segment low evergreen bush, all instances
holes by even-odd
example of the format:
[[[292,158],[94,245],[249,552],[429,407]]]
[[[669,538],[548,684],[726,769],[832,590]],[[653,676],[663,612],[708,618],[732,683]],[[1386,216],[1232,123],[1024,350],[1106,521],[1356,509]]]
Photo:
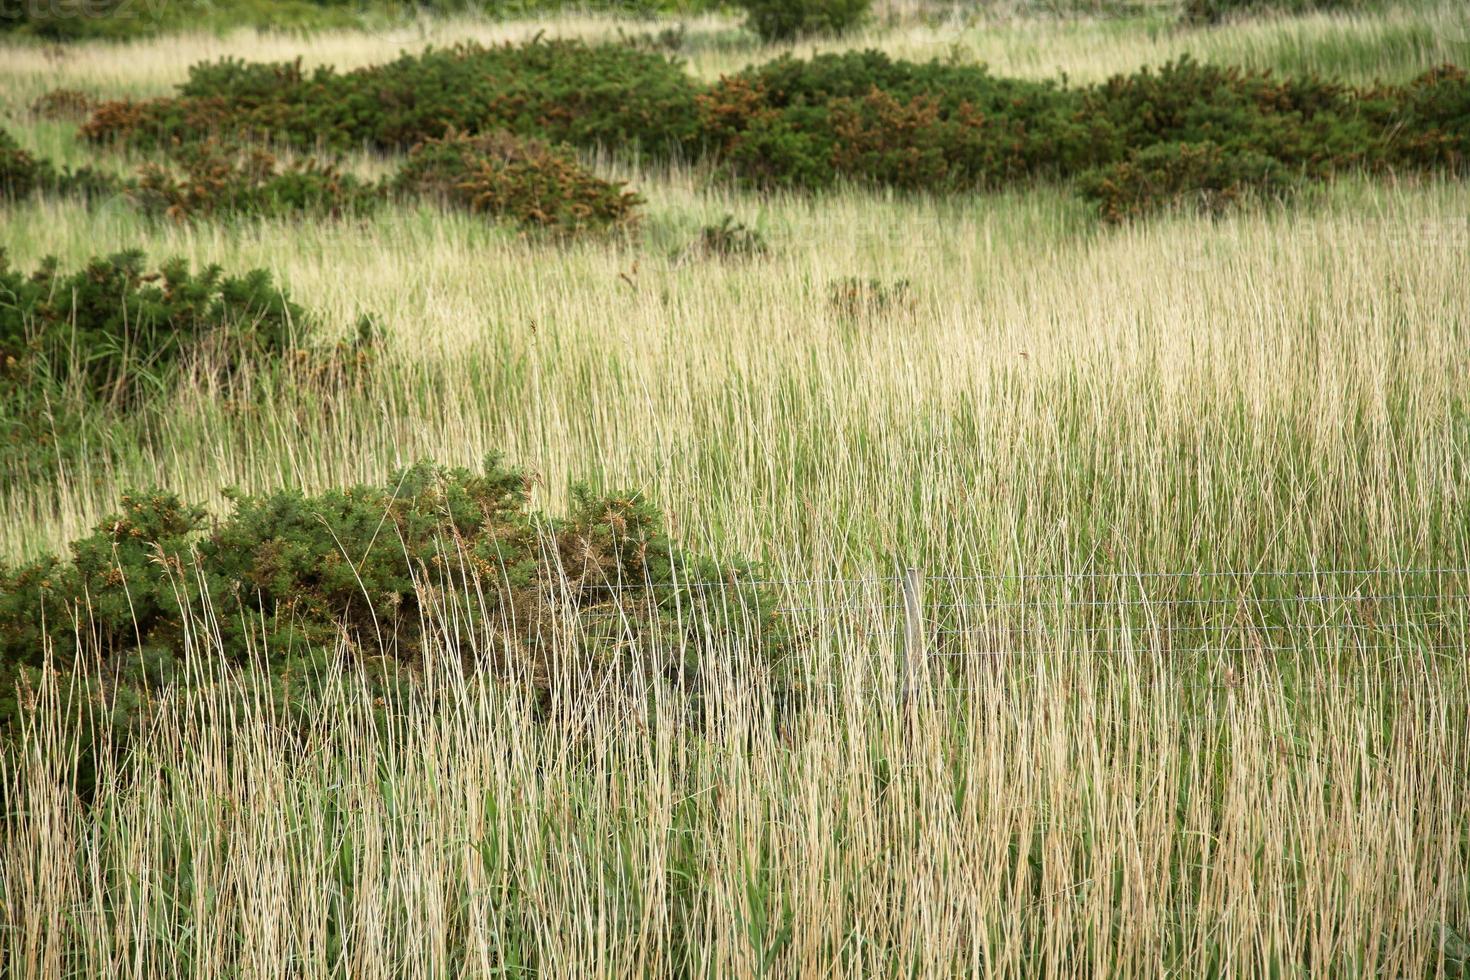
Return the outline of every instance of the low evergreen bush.
[[[146,164],[127,192],[144,212],[176,219],[230,215],[268,218],[295,215],[353,216],[367,214],[381,202],[381,188],[315,159],[300,160],[282,169],[272,153],[258,149],[232,153],[213,143],[180,148],[176,157],[180,173],[162,165]]]
[[[187,142],[210,136],[269,141],[306,149],[402,148],[455,133],[479,134],[499,130],[583,148],[637,149],[655,156],[693,148],[698,138],[694,81],[670,58],[624,45],[540,40],[488,47],[469,44],[402,57],[393,62],[341,74],[328,67],[305,73],[298,63],[250,64],[230,60],[194,66],[178,97],[103,103],[81,130],[87,139],[145,147]]]
[[[1349,170],[1463,173],[1470,162],[1470,81],[1463,70],[1447,64],[1405,85],[1354,87],[1311,75],[1284,77],[1182,60],[1083,87],[991,76],[983,67],[939,62],[912,63],[869,50],[775,59],[700,88],[673,61],[620,44],[536,42],[523,45],[434,51],[352,73],[228,62],[197,66],[177,98],[103,104],[82,129],[90,138],[139,144],[187,142],[209,132],[313,146],[425,147],[413,168],[457,167],[463,140],[501,131],[555,145],[704,154],[726,175],[755,187],[823,188],[847,181],[914,191],[968,191],[1042,180],[1075,181],[1109,218],[1153,210],[1179,198],[1189,180],[1211,203],[1244,199],[1247,185],[1274,194],[1285,180],[1325,180]],[[519,201],[521,192],[494,190],[503,170],[492,153],[480,199]],[[28,164],[16,157],[9,169],[23,176]],[[1156,185],[1162,200],[1145,200]]]
[[[153,273],[145,269],[142,252],[132,251],[95,259],[78,272],[65,273],[50,259],[29,275],[11,268],[0,250],[0,454],[0,490],[52,480],[57,463],[104,450],[109,442],[146,423],[151,404],[171,389],[179,372],[187,368],[214,372],[225,385],[243,368],[273,363],[298,345],[310,326],[306,314],[260,269],[229,277],[216,265],[194,272],[181,260],[170,261]]]
[[[780,642],[773,597],[758,587],[744,565],[716,563],[680,549],[666,536],[658,510],[636,493],[601,495],[576,487],[570,513],[553,519],[530,509],[528,477],[491,456],[479,472],[421,463],[395,474],[384,485],[360,485],[309,495],[293,490],[234,496],[231,512],[217,519],[165,490],[125,495],[121,509],[71,546],[70,552],[0,569],[0,732],[24,719],[47,666],[67,680],[84,676],[95,705],[70,723],[123,743],[146,722],[151,701],[167,686],[211,682],[218,673],[207,664],[186,665],[186,651],[203,649],[229,663],[264,666],[282,720],[309,721],[313,690],[339,653],[357,663],[377,689],[411,683],[430,648],[460,651],[463,669],[522,679],[541,689],[586,690],[661,676],[697,691],[713,657],[730,642],[775,653]]]
[[[583,166],[572,152],[532,139],[523,139],[502,131],[474,136],[455,134],[416,145],[393,179],[392,186],[397,193],[434,197],[471,211],[513,220],[526,227],[574,231],[587,228],[609,228],[632,223],[640,199],[621,185],[600,179]]]
[[[1282,197],[1295,185],[1290,174],[1274,158],[1249,151],[1230,153],[1216,143],[1159,143],[1133,154],[1127,160],[1084,174],[1078,181],[1083,198],[1095,204],[1102,219],[1113,223],[1141,217],[1172,206],[1217,215],[1247,198]]]
[[[841,35],[856,26],[866,17],[871,6],[871,0],[737,0],[738,5],[747,12],[747,26],[766,42],[787,41],[809,35]]]

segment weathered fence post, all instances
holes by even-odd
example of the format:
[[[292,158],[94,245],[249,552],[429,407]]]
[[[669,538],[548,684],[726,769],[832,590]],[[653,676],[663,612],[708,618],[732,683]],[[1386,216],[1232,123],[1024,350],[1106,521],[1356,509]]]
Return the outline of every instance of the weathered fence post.
[[[926,678],[922,597],[923,581],[920,571],[915,566],[902,569],[900,580],[904,618],[903,630],[900,645],[899,677],[901,696],[905,699],[910,698],[923,687]]]

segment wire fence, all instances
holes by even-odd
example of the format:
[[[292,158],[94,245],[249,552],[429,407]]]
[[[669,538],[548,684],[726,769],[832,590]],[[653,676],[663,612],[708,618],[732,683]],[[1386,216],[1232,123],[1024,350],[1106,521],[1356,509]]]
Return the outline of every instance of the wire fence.
[[[794,632],[819,631],[846,622],[893,633],[908,659],[999,655],[1051,649],[1122,650],[1170,655],[1193,653],[1258,655],[1330,651],[1363,654],[1412,651],[1427,655],[1465,655],[1470,634],[1470,568],[1445,566],[1282,570],[972,574],[926,574],[913,567],[888,576],[735,579],[668,584],[707,609],[718,603],[722,615],[748,608],[778,619]]]

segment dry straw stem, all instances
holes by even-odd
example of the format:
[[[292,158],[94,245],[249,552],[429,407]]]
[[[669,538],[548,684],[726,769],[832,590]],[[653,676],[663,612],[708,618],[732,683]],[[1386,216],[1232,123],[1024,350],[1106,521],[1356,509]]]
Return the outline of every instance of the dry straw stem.
[[[1122,608],[1106,645],[1087,632],[994,657],[951,657],[951,686],[899,702],[890,589],[854,597],[822,579],[914,562],[932,578],[1016,569],[1058,571],[1470,565],[1467,322],[1470,193],[1462,183],[1341,181],[1287,207],[1103,229],[1056,188],[936,201],[845,189],[818,197],[758,197],[717,187],[680,166],[642,173],[627,162],[598,167],[648,198],[643,238],[551,245],[431,207],[392,207],[361,221],[151,224],[128,208],[33,200],[2,206],[0,241],[21,268],[55,252],[65,267],[126,246],[236,268],[267,267],[342,338],[370,311],[389,335],[370,381],[223,401],[204,376],[171,394],[155,449],[66,468],[58,485],[9,488],[0,501],[0,556],[59,549],[114,508],[123,488],[163,483],[223,510],[222,490],[371,483],[414,458],[471,465],[492,448],[538,468],[537,504],[555,512],[570,478],[645,489],[691,548],[767,558],[803,611],[799,669],[810,695],[794,723],[772,724],[775,695],[737,649],[703,716],[670,688],[639,698],[564,699],[559,725],[535,721],[522,690],[432,673],[437,702],[384,729],[348,671],[301,747],[257,704],[200,693],[168,707],[141,749],[84,804],[56,787],[54,762],[75,750],[44,724],[3,766],[13,794],[0,847],[1,954],[7,976],[505,976],[714,976],[1437,975],[1470,923],[1466,662],[1400,648],[1344,657],[1335,635],[1275,665],[1218,649],[1186,664],[1146,653]],[[909,56],[974,56],[1002,73],[1094,79],[1188,51],[1203,59],[1401,80],[1441,60],[1469,61],[1453,4],[1418,4],[1192,31],[1119,20],[989,22],[961,32],[915,20],[851,40]],[[0,85],[18,115],[48,88],[160,94],[194,61],[226,54],[358,66],[434,40],[528,36],[544,25],[447,24],[415,34],[163,38],[123,46],[0,50]],[[759,225],[772,248],[749,262],[678,262],[701,228],[728,214]],[[832,282],[908,280],[912,304],[888,316],[842,317],[826,304]],[[730,22],[698,19],[690,30],[693,70],[707,79],[769,53],[716,44]],[[62,123],[21,123],[20,139],[67,163],[79,153]],[[618,21],[555,19],[550,32],[615,36]]]
[[[1460,815],[1470,784],[1463,661],[1415,677],[1323,660],[1306,663],[1292,686],[1271,669],[1244,667],[1197,677],[1142,654],[1099,657],[1082,648],[1044,650],[999,669],[970,660],[961,696],[937,687],[901,701],[892,665],[854,625],[832,631],[804,667],[816,684],[805,712],[771,724],[772,692],[734,650],[699,711],[666,685],[637,696],[573,697],[556,704],[556,725],[535,718],[524,689],[431,669],[425,697],[388,724],[348,668],[325,680],[327,700],[306,735],[290,735],[262,702],[240,695],[242,676],[217,673],[203,632],[193,666],[216,684],[162,704],[159,722],[126,764],[108,764],[88,805],[56,786],[57,761],[73,751],[42,719],[3,775],[24,805],[9,808],[0,860],[1,916],[9,976],[475,977],[527,971],[542,976],[1245,976],[1306,969],[1317,975],[1428,976],[1443,969],[1440,925],[1464,920],[1469,862]]]

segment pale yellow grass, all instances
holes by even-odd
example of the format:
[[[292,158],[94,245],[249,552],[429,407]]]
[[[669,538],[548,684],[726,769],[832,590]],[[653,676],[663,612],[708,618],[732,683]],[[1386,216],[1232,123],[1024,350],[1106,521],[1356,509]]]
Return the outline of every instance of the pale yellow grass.
[[[0,853],[9,976],[430,978],[435,977],[1071,977],[1440,976],[1466,906],[1463,808],[1469,772],[1461,669],[1395,679],[1308,667],[1291,695],[1269,668],[1194,675],[1144,656],[1096,659],[1084,648],[1035,652],[1000,672],[970,664],[964,694],[895,701],[891,673],[871,670],[859,631],[832,631],[839,694],[818,694],[807,714],[774,731],[759,711],[770,692],[736,665],[699,714],[667,688],[641,700],[572,698],[554,725],[536,719],[515,688],[440,680],[435,710],[415,709],[386,731],[351,682],[320,711],[304,745],[284,736],[256,701],[195,695],[164,710],[125,778],[108,765],[90,807],[55,789],[53,771],[67,744],[44,733],[8,772],[26,792]]]
[[[1076,530],[1155,569],[1215,560],[1300,562],[1313,553],[1399,562],[1464,545],[1442,522],[1464,504],[1467,483],[1460,403],[1470,294],[1462,186],[1384,187],[1349,182],[1309,207],[1244,214],[1219,222],[1177,219],[1106,231],[1053,191],[945,202],[889,200],[859,191],[809,200],[708,194],[680,175],[644,184],[653,217],[646,243],[537,244],[437,210],[393,212],[365,224],[147,225],[124,208],[85,216],[71,204],[20,207],[8,248],[22,266],[54,252],[73,265],[90,254],[139,245],[155,255],[270,269],[338,336],[368,311],[389,331],[384,377],[375,389],[331,411],[265,409],[254,422],[221,410],[208,389],[178,394],[160,454],[108,473],[71,472],[58,511],[47,487],[7,499],[0,551],[56,547],[88,528],[127,486],[163,483],[218,505],[222,487],[321,486],[381,478],[391,466],[425,456],[464,464],[497,447],[540,471],[549,503],[576,477],[647,489],[684,529],[746,554],[856,564],[901,547],[953,565],[1055,556]],[[768,258],[726,263],[682,254],[698,225],[728,210],[761,223],[774,247]],[[911,304],[851,321],[829,307],[830,283],[846,275],[908,282]]]

